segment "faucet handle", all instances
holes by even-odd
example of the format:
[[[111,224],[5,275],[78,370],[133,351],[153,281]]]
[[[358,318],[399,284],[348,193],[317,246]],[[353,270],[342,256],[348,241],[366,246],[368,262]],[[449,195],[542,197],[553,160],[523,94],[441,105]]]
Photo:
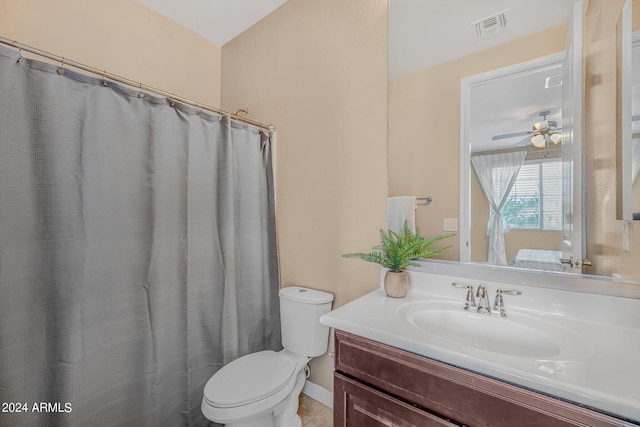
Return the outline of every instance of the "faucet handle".
[[[458,288],[467,289],[470,287],[472,288],[472,285],[468,285],[463,283],[456,282],[452,282],[451,285]]]
[[[507,315],[504,306],[502,295],[521,295],[523,292],[516,290],[506,290],[498,289],[496,292],[496,297],[493,308],[493,313],[500,317],[506,317]]]
[[[473,287],[474,286],[461,283],[453,282],[451,285],[458,288],[466,289],[467,291],[465,302],[464,309],[468,311],[471,308],[476,308],[476,305],[474,295]]]
[[[495,292],[506,295],[521,295],[522,293],[521,291],[515,290],[505,290],[499,289]]]

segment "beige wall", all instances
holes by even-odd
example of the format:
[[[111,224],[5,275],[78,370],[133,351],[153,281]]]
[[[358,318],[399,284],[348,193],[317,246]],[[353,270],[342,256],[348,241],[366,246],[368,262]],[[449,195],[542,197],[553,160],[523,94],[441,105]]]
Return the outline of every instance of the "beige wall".
[[[471,203],[470,233],[471,247],[470,259],[474,262],[486,262],[488,258],[488,237],[486,233],[490,210],[490,206],[488,200],[483,191],[476,174],[472,171],[470,179],[471,181],[470,191]]]
[[[114,74],[134,80],[209,105],[216,106],[220,105],[220,47],[210,42],[134,0],[57,0],[53,1],[31,0],[0,0],[0,36],[26,44]]]
[[[563,50],[567,27],[560,26],[527,37],[416,72],[389,82],[389,195],[432,195],[433,201],[430,205],[417,210],[417,224],[424,235],[442,234],[443,217],[459,217],[459,173],[460,79],[484,72],[555,53]],[[472,239],[486,239],[486,220],[472,223]],[[457,238],[447,242],[454,244],[441,259],[459,260],[459,246]],[[475,194],[483,194],[476,182]]]
[[[588,194],[586,201],[587,233],[587,258],[593,262],[590,273],[602,275],[621,274],[625,276],[639,278],[640,272],[640,223],[634,222],[631,226],[631,252],[622,251],[622,241],[621,222],[616,220],[615,204],[616,200],[615,176],[616,136],[616,57],[615,25],[624,0],[591,0],[589,6],[585,22],[585,77],[586,81],[585,96],[585,107],[586,179]],[[634,0],[632,6],[634,10],[634,30],[640,29],[640,1]]]
[[[247,106],[251,117],[274,124],[278,130],[277,151],[277,210],[282,286],[299,285],[335,293],[335,308],[377,287],[380,268],[373,264],[340,258],[343,253],[368,249],[378,243],[378,230],[386,225],[387,55],[386,35],[387,21],[387,0],[291,0],[247,31],[222,48],[222,107],[230,111]],[[311,381],[332,390],[332,361],[324,356],[313,361]]]

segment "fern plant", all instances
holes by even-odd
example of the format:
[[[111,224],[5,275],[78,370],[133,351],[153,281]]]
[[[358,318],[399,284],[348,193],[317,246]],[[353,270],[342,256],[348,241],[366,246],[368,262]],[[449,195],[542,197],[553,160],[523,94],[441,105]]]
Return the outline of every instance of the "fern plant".
[[[393,272],[399,272],[408,266],[420,266],[414,259],[423,259],[442,255],[442,251],[450,247],[451,245],[443,247],[432,247],[436,242],[453,236],[456,234],[443,234],[428,238],[421,237],[417,226],[415,233],[408,227],[407,221],[404,221],[403,230],[400,234],[390,230],[386,232],[380,229],[381,244],[373,247],[371,252],[367,253],[360,252],[344,254],[343,258],[351,258],[360,259],[369,262],[376,263]]]

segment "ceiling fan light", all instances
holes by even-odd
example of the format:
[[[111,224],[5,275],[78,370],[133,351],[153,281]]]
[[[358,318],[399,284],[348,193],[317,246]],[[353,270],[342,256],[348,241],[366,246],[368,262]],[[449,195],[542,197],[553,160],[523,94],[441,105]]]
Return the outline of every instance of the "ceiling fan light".
[[[549,139],[555,144],[556,144],[560,143],[562,138],[561,134],[557,133],[553,133],[549,135]]]
[[[544,136],[540,134],[536,135],[535,135],[531,138],[531,142],[534,147],[539,148],[544,148],[546,145],[546,141]]]
[[[533,126],[535,130],[539,132],[540,131],[543,129],[547,129],[549,128],[549,124],[547,120],[543,120],[543,121],[535,123]]]

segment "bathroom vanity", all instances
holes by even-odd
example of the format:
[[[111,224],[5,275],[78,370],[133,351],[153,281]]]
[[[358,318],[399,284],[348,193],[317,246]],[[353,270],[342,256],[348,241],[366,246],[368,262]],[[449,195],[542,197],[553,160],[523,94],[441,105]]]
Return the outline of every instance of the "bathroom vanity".
[[[569,426],[640,426],[640,369],[637,362],[640,351],[640,300],[476,280],[434,274],[411,272],[412,285],[408,297],[400,299],[388,298],[380,288],[322,317],[320,322],[335,329],[334,426],[502,426],[506,427]],[[498,289],[514,288],[522,295],[504,295],[505,317],[480,314],[473,309],[464,310],[466,292],[450,284],[462,282],[476,288],[482,283],[491,295],[491,303]]]
[[[539,427],[596,426],[607,427],[632,425],[621,420],[535,392],[370,340],[336,330],[335,339],[334,411],[334,426],[367,426],[456,426]]]

